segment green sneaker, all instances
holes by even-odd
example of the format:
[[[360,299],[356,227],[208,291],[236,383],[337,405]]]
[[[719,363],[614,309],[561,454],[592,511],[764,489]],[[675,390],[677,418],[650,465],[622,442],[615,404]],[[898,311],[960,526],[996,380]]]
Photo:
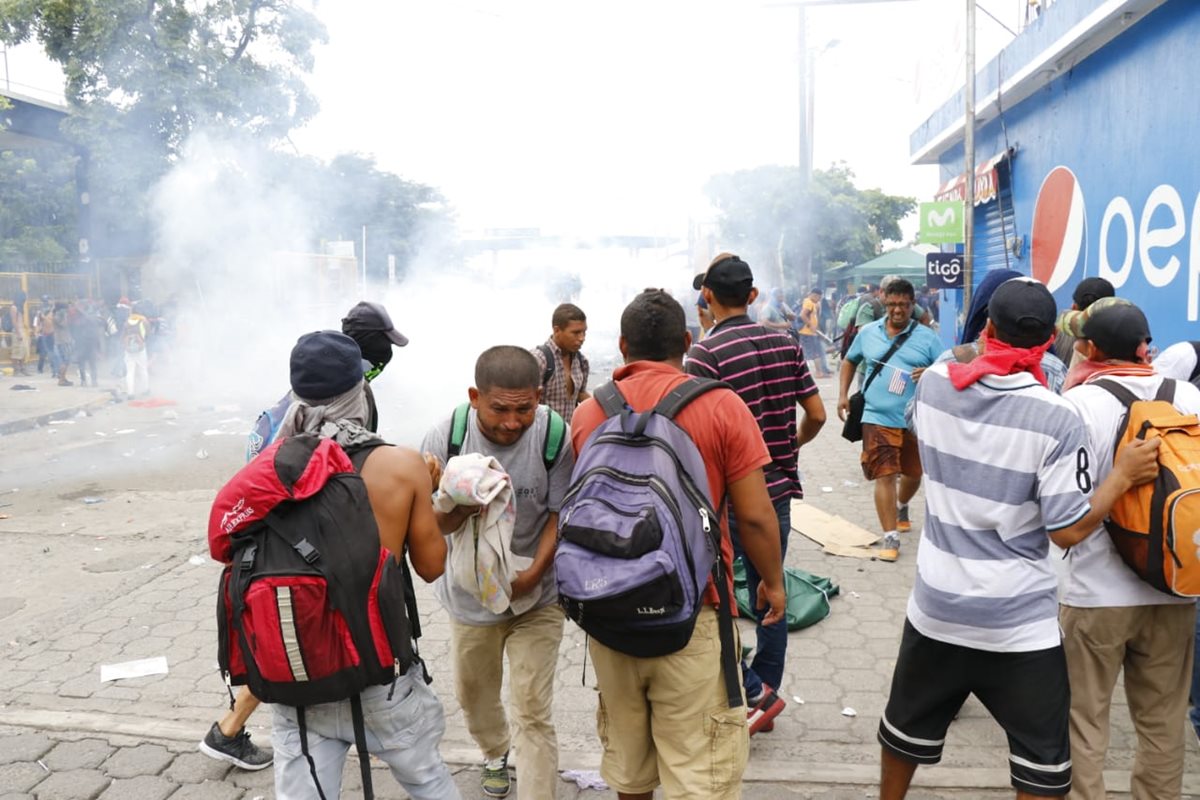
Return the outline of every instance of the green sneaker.
[[[502,756],[485,762],[482,769],[481,778],[481,788],[485,796],[499,798],[507,797],[511,789],[511,780],[508,768],[508,752]]]

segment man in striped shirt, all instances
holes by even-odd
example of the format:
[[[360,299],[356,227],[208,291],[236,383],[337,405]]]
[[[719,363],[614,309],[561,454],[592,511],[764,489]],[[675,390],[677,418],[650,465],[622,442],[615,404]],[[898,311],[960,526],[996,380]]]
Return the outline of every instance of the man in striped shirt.
[[[825,409],[807,366],[803,350],[785,331],[771,330],[750,320],[746,308],[758,297],[750,267],[736,255],[721,253],[712,261],[707,271],[695,277],[694,288],[699,289],[716,322],[706,338],[690,349],[684,371],[690,374],[725,381],[739,394],[754,415],[773,461],[764,468],[768,489],[780,526],[781,554],[785,556],[790,526],[790,501],[803,496],[797,465],[797,450],[815,436],[826,420]],[[750,710],[749,733],[773,730],[773,720],[786,704],[777,694],[783,675],[787,642],[786,619],[769,626],[761,625],[763,610],[759,614],[754,661],[743,667],[743,681]],[[744,559],[750,596],[755,598],[760,577],[748,559]],[[742,555],[735,517],[729,518],[735,555]],[[801,406],[805,414],[797,431],[796,404]]]
[[[1124,490],[1155,476],[1157,441],[1124,449],[1107,478],[1094,487],[1087,430],[1071,404],[1047,390],[1040,360],[1053,341],[1056,304],[1045,286],[1028,278],[1015,278],[999,286],[990,302],[982,355],[968,363],[935,365],[924,371],[911,414],[927,479],[925,520],[917,558],[917,571],[888,701],[877,735],[882,747],[881,800],[903,799],[917,765],[939,762],[948,726],[969,694],[975,694],[1009,735],[1011,780],[1019,798],[1066,795],[1071,787],[1069,724],[1070,693],[1058,618],[1055,575],[1048,559],[1049,542],[1070,548],[1090,536]]]

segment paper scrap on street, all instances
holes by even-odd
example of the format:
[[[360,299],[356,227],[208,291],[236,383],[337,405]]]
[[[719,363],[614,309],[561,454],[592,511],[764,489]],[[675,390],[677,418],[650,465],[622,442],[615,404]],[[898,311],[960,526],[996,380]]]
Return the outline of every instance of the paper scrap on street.
[[[150,658],[112,664],[101,664],[101,682],[155,675],[168,673],[168,664],[165,656],[159,656]]]
[[[880,536],[869,532],[837,516],[829,514],[803,501],[793,501],[791,507],[792,529],[820,544],[825,552],[832,555],[862,558],[873,558],[876,554],[870,547],[879,541]]]

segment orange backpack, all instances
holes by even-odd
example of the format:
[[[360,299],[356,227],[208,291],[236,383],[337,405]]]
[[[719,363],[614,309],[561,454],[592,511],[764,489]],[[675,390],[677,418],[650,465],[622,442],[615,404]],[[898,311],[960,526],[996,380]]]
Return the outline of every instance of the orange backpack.
[[[1122,559],[1145,581],[1158,590],[1178,597],[1200,597],[1200,420],[1195,414],[1183,415],[1173,406],[1176,381],[1164,378],[1153,400],[1141,400],[1128,389],[1113,381],[1101,380],[1092,383],[1116,397],[1126,407],[1126,418],[1115,440],[1114,460],[1122,447],[1134,439],[1161,439],[1158,453],[1159,473],[1155,480],[1129,490],[1115,502],[1105,525]]]

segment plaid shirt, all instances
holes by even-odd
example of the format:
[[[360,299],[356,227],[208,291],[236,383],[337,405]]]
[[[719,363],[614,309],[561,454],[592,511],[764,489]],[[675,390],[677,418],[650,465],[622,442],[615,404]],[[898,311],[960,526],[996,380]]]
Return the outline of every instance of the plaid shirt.
[[[589,373],[589,362],[580,351],[570,357],[570,372],[574,386],[574,394],[568,393],[566,375],[562,367],[563,351],[559,348],[551,337],[545,343],[553,353],[555,360],[553,373],[546,382],[542,384],[542,402],[560,414],[566,422],[570,422],[581,393],[586,390]],[[546,372],[547,364],[545,356],[540,348],[533,348],[531,352],[537,361],[542,375]]]

